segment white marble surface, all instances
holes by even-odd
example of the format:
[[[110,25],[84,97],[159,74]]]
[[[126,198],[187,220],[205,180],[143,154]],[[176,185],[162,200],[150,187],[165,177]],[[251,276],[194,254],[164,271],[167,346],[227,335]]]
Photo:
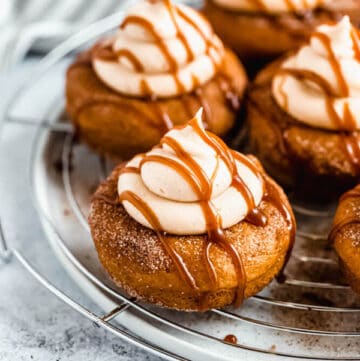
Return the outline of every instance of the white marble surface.
[[[32,360],[43,361],[69,360],[73,361],[82,360],[159,360],[149,355],[141,350],[126,343],[100,328],[94,327],[92,323],[78,314],[53,296],[33,279],[15,259],[7,264],[0,262],[0,361],[9,361]],[[96,306],[91,304],[66,274],[45,241],[43,233],[31,204],[27,188],[24,165],[28,154],[24,151],[31,139],[31,127],[12,125],[5,125],[0,144],[0,214],[2,218],[6,237],[12,247],[17,247],[41,269],[54,283],[81,303],[96,311]],[[32,68],[38,59],[32,59],[19,67],[9,74],[0,74],[0,116],[7,100],[14,90],[15,86]]]

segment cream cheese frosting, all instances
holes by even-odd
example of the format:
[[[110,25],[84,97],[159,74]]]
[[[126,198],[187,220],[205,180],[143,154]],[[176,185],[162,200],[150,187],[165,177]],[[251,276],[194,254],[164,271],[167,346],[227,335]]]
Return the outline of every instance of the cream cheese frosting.
[[[297,120],[310,126],[339,131],[352,131],[360,129],[360,45],[358,31],[352,26],[347,15],[339,23],[332,25],[323,25],[318,27],[316,32],[312,34],[309,44],[302,47],[297,53],[282,64],[282,68],[272,81],[272,94],[278,105]]]
[[[216,4],[222,7],[234,10],[239,10],[251,12],[281,13],[282,12],[299,12],[314,9],[324,4],[326,0],[213,0]]]
[[[222,63],[224,52],[223,44],[213,31],[207,20],[195,10],[183,5],[173,5],[170,0],[147,0],[135,4],[128,12],[119,30],[110,42],[110,46],[115,56],[114,59],[104,59],[94,56],[93,61],[93,68],[100,79],[114,90],[129,96],[155,96],[161,98],[177,96],[191,91],[210,80],[216,74],[218,66]]]
[[[229,149],[220,139],[204,130],[201,119],[202,110],[187,125],[171,129],[162,139],[160,145],[155,147],[146,154],[136,156],[129,161],[121,173],[118,180],[118,193],[124,207],[129,215],[138,222],[146,227],[178,235],[190,235],[207,233],[209,229],[208,209],[214,213],[222,229],[230,227],[243,220],[262,200],[264,193],[263,176],[257,171],[257,167],[250,158]],[[144,210],[156,220],[151,222],[145,214]],[[140,200],[138,203],[129,201],[129,194],[131,199]]]

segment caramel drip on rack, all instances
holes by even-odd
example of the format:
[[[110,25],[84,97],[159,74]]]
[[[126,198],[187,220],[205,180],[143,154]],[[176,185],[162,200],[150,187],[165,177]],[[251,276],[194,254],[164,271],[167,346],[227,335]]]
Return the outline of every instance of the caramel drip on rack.
[[[207,240],[204,246],[203,255],[211,287],[215,289],[218,283],[218,276],[211,259],[211,249],[213,245],[218,245],[230,256],[236,272],[238,283],[234,304],[238,306],[242,303],[247,280],[244,265],[241,255],[231,242],[227,240],[222,227],[222,221],[211,201],[212,187],[212,182],[218,170],[218,165],[210,179],[199,165],[191,156],[175,139],[165,136],[158,147],[168,146],[172,149],[180,161],[160,155],[144,155],[138,168],[131,167],[130,172],[138,172],[146,162],[157,162],[172,168],[186,180],[198,198],[207,226]],[[251,192],[237,172],[236,161],[241,162],[251,170],[259,179],[263,180],[262,172],[255,163],[245,156],[230,150],[219,138],[212,134],[204,132],[195,120],[188,123],[207,145],[213,149],[216,154],[218,161],[222,160],[228,168],[233,176],[232,184],[243,196],[247,204],[251,223],[257,226],[265,226],[267,222],[266,216],[255,208],[255,202]],[[195,292],[199,293],[199,288],[194,277],[189,269],[172,245],[164,240],[161,224],[153,210],[142,200],[131,192],[125,190],[120,196],[120,200],[129,202],[140,211],[157,234],[165,249],[173,261],[181,277]],[[293,217],[283,201],[281,195],[274,186],[267,182],[262,182],[266,190],[264,197],[278,208],[288,224],[292,239],[295,232],[295,226]],[[199,294],[200,299],[199,309],[208,309],[208,293]]]
[[[283,68],[279,70],[279,74],[289,75],[300,81],[308,81],[318,86],[323,93],[325,97],[326,110],[329,118],[338,130],[342,131],[341,138],[348,158],[351,163],[358,173],[360,170],[360,140],[356,132],[356,120],[350,109],[349,103],[345,103],[342,112],[341,117],[335,109],[335,102],[337,97],[348,97],[350,92],[344,75],[342,71],[340,63],[335,54],[331,46],[331,39],[325,34],[318,32],[312,35],[320,41],[327,53],[328,57],[328,61],[335,76],[336,77],[339,91],[337,92],[332,87],[328,80],[324,78],[320,75],[305,69],[301,69]],[[356,58],[360,63],[360,47],[359,38],[356,30],[352,28],[351,35],[353,43],[353,50]],[[285,81],[285,76],[279,87],[279,91],[285,101],[285,111],[288,111],[288,101],[286,93],[283,88]]]
[[[227,335],[226,335],[223,340],[225,340],[223,341],[231,344],[235,344],[235,346],[238,342],[237,337],[235,335],[231,334]]]
[[[329,235],[329,240],[330,242],[334,242],[338,233],[345,227],[351,224],[360,224],[360,217],[354,215],[345,218],[337,222],[335,222]],[[351,198],[360,198],[360,184],[353,189],[347,192],[340,197],[340,202],[343,202]]]

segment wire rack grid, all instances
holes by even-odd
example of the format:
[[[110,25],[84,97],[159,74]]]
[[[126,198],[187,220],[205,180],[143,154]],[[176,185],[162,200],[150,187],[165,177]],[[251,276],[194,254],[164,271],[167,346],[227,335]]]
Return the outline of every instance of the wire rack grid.
[[[287,277],[284,284],[273,283],[263,292],[247,301],[241,309],[212,310],[205,314],[194,315],[168,311],[145,305],[135,299],[128,297],[113,285],[109,279],[96,268],[92,268],[94,261],[86,263],[70,245],[69,236],[63,229],[59,220],[40,198],[39,193],[39,164],[46,169],[57,159],[61,161],[61,170],[51,176],[45,172],[44,180],[54,182],[60,198],[59,203],[66,203],[71,214],[73,226],[82,237],[90,239],[88,225],[86,220],[91,192],[94,184],[105,178],[113,166],[110,160],[97,156],[75,141],[73,127],[67,122],[62,96],[45,102],[42,115],[24,116],[13,115],[21,99],[34,92],[34,87],[64,59],[69,63],[72,54],[115,27],[123,15],[119,13],[102,20],[70,38],[44,58],[28,80],[23,84],[9,104],[5,114],[5,126],[19,125],[37,127],[37,134],[33,142],[29,164],[29,183],[33,198],[33,203],[41,220],[55,235],[56,245],[75,269],[117,304],[109,313],[99,315],[84,307],[56,287],[24,256],[24,251],[9,246],[0,223],[0,257],[7,262],[15,260],[21,263],[25,269],[53,294],[90,320],[120,337],[157,355],[169,359],[184,360],[192,357],[138,334],[121,322],[120,316],[132,312],[159,328],[187,343],[196,341],[201,345],[215,346],[215,352],[231,350],[231,356],[245,350],[259,356],[327,360],[358,360],[360,356],[359,348],[360,334],[360,301],[339,276],[336,257],[327,244],[327,234],[333,213],[333,206],[321,207],[314,205],[293,203],[299,227],[296,246],[286,270]],[[240,336],[238,344],[229,344],[216,332],[224,326]],[[275,343],[270,347],[261,339],[267,337]],[[210,330],[207,326],[208,321],[216,326]],[[93,169],[89,182],[88,168]]]

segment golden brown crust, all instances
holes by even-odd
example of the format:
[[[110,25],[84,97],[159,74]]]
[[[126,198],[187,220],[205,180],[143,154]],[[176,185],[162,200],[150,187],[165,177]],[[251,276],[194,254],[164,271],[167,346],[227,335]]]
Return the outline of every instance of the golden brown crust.
[[[355,184],[360,170],[352,161],[347,151],[343,136],[338,132],[329,131],[308,126],[297,121],[281,109],[274,100],[271,93],[271,82],[275,72],[280,67],[282,60],[278,60],[269,65],[259,73],[248,93],[247,106],[247,122],[249,133],[250,148],[255,153],[269,173],[283,185],[294,189],[305,196],[321,198],[335,197]],[[360,135],[357,136],[360,142]]]
[[[127,159],[136,154],[148,150],[154,145],[158,143],[161,137],[166,131],[163,120],[157,111],[150,104],[150,100],[128,97],[116,92],[107,87],[96,75],[91,66],[90,52],[82,54],[68,70],[66,84],[67,112],[77,128],[78,133],[81,139],[99,152],[117,156]],[[219,74],[201,88],[202,96],[211,116],[208,120],[208,128],[217,135],[224,136],[228,134],[238,120],[238,113],[233,110],[225,96],[225,92],[221,90],[221,80]],[[181,97],[156,101],[163,112],[167,115],[175,125],[185,124],[196,112],[202,104],[199,97],[192,93]],[[230,50],[226,50],[225,60],[221,72],[227,77],[231,79],[233,90],[241,101],[247,82],[246,73],[237,58]]]
[[[357,26],[360,22],[360,1],[356,0],[349,0],[335,1],[339,4],[331,4],[328,8],[320,9],[302,14],[287,13],[276,16],[258,13],[254,14],[227,10],[215,5],[212,0],[207,0],[204,9],[204,13],[210,21],[215,31],[229,47],[235,50],[242,59],[249,59],[273,58],[288,51],[296,48],[307,39],[316,26],[322,23],[340,19],[345,14],[350,15],[352,22]]]
[[[360,293],[360,195],[352,197],[346,197],[340,201],[334,220],[334,225],[338,228],[334,231],[333,238],[333,245],[339,257],[340,262],[340,266],[347,280],[354,290]]]
[[[104,183],[100,185],[93,199],[89,221],[93,237],[101,262],[114,281],[131,295],[161,306],[184,310],[199,310],[200,296],[181,279],[171,259],[165,252],[155,232],[142,226],[129,216],[121,205],[111,205],[100,197],[115,199],[117,195],[117,179],[122,166],[118,166]],[[282,268],[290,243],[290,234],[286,222],[278,209],[266,201],[262,201],[260,209],[268,218],[268,223],[265,227],[255,226],[244,221],[224,231],[227,239],[234,245],[242,257],[247,277],[245,298],[258,292],[270,282]],[[216,290],[211,290],[209,278],[204,261],[203,249],[206,242],[206,236],[178,236],[166,235],[166,241],[178,252],[193,275],[202,293],[209,292],[208,308],[219,308],[233,303],[237,287],[237,275],[231,259],[225,251],[216,245],[212,246],[210,256],[218,275],[219,282]],[[285,194],[281,191],[281,197],[287,208],[291,209]]]

